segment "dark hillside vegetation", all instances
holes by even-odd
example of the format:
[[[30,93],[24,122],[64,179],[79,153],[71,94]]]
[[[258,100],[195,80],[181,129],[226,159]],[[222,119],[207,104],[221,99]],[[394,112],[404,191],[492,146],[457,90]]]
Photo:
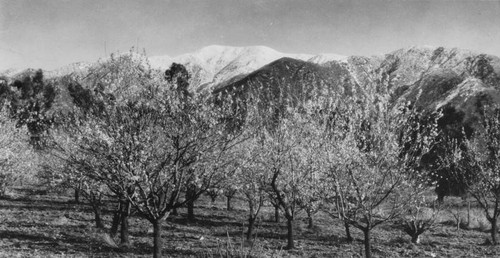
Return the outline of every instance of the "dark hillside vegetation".
[[[271,63],[259,69],[240,80],[230,84],[215,88],[213,94],[225,93],[238,96],[248,94],[259,95],[263,97],[263,101],[271,102],[279,98],[294,100],[295,99],[306,98],[319,95],[333,93],[343,93],[347,95],[352,95],[354,88],[358,87],[345,67],[335,62],[328,63],[322,66],[290,58],[282,58]]]

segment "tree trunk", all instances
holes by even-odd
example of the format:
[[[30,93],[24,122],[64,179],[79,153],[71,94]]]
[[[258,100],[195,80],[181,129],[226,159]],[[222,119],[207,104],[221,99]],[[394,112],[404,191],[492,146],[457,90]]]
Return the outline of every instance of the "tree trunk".
[[[467,200],[468,203],[467,206],[468,204],[467,209],[467,227],[469,230],[471,226],[470,222],[471,216],[470,212],[471,210],[471,201],[469,200]]]
[[[255,219],[254,213],[255,214],[254,208],[254,204],[251,198],[249,198],[248,203],[249,207],[249,211],[248,226],[247,237],[246,235],[247,240],[251,240],[252,234],[253,234],[253,230]]]
[[[227,209],[228,211],[232,210],[231,202],[232,198],[232,196],[226,196],[227,198]]]
[[[350,232],[350,225],[346,222],[344,222],[344,224],[346,235],[346,241],[348,242],[352,242],[353,240],[352,236]]]
[[[293,223],[293,218],[287,218],[287,231],[288,229],[287,236],[287,244],[286,249],[290,250],[295,248],[294,244],[294,240]]]
[[[153,234],[154,242],[153,257],[156,258],[160,258],[162,255],[162,247],[161,228],[161,220],[159,219],[153,221]]]
[[[275,210],[274,212],[274,216],[275,222],[279,223],[280,221],[279,211],[279,207],[278,205],[274,205]]]
[[[126,247],[130,246],[129,233],[129,225],[128,221],[129,213],[129,203],[126,201],[122,204],[121,227],[120,233],[121,245]]]
[[[411,238],[411,242],[415,244],[420,244],[420,234],[416,233],[412,234]]]
[[[4,180],[0,179],[0,197],[5,197],[6,195],[7,189],[6,189],[7,187],[7,183],[5,182],[1,182]]]
[[[308,218],[307,216],[308,220],[308,229],[312,229],[314,226],[312,215],[310,211],[308,211],[307,214]]]
[[[252,215],[251,214],[248,220],[248,229],[246,238],[250,241],[252,237],[253,233],[253,230],[255,222],[256,217],[255,217]]]
[[[191,222],[195,220],[194,209],[194,203],[196,200],[197,199],[195,195],[196,188],[193,186],[189,186],[187,190],[185,195],[187,202],[186,201],[188,215],[187,216],[188,221],[192,221]]]
[[[77,188],[75,188],[74,191],[74,199],[75,203],[79,204],[80,202],[80,190]]]
[[[210,195],[211,201],[211,202],[212,207],[215,203],[217,196]]]
[[[494,217],[490,219],[491,227],[491,233],[492,243],[493,245],[497,245],[498,243],[497,237],[498,233],[497,221],[497,217]]]
[[[112,225],[110,229],[110,237],[112,238],[117,235],[119,224],[120,226],[122,212],[121,207],[121,202],[119,202],[118,205],[118,207],[114,214],[112,222]]]
[[[187,210],[188,216],[187,214],[188,221],[192,221],[191,222],[195,220],[194,209],[194,200],[189,200],[187,203]]]
[[[366,228],[364,230],[363,228],[364,238],[365,256],[367,258],[371,258],[371,250],[370,233],[370,229]]]
[[[94,213],[95,218],[96,228],[100,229],[104,229],[105,228],[103,222],[102,223],[101,212],[101,208],[99,204],[93,204],[92,206]]]

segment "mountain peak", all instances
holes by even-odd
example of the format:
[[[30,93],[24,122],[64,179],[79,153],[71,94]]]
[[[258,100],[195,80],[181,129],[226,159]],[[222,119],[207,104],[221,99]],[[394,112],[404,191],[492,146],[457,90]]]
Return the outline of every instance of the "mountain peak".
[[[252,46],[238,47],[230,46],[214,45],[210,45],[199,50],[190,55],[206,61],[209,63],[214,59],[218,59],[221,61],[229,63],[232,60],[236,59],[242,56],[263,56],[267,55],[276,56],[282,54],[277,51],[271,48],[264,46]]]
[[[217,52],[232,51],[257,50],[258,50],[277,51],[269,47],[261,45],[243,46],[234,46],[220,45],[214,44],[216,45],[212,45],[206,46],[196,51],[195,53],[212,52]]]
[[[347,62],[348,57],[346,56],[335,54],[327,53],[323,53],[312,57],[313,58],[308,59],[308,61],[313,63],[320,64],[326,63],[331,61],[346,62]]]
[[[290,54],[282,53],[269,47],[260,45],[254,46],[236,46],[211,45],[202,48],[194,52],[181,55],[173,58],[167,57],[150,57],[151,66],[162,69],[166,69],[174,62],[184,64],[192,76],[191,83],[193,87],[197,87],[201,85],[214,85],[228,80],[237,75],[244,75],[254,71],[265,65],[283,57],[288,57],[306,61],[314,56],[310,55],[302,54]]]

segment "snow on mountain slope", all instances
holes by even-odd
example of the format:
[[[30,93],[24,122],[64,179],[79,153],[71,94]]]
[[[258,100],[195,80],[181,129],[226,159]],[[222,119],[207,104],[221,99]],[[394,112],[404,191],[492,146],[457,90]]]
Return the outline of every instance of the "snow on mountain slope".
[[[149,64],[153,68],[161,70],[165,70],[169,68],[173,62],[182,64],[186,67],[191,76],[190,82],[192,88],[197,89],[201,86],[206,89],[210,89],[215,85],[228,81],[238,76],[240,77],[248,74],[272,62],[284,57],[288,57],[304,61],[308,61],[319,64],[334,60],[342,60],[347,58],[342,56],[333,54],[324,54],[318,55],[282,53],[265,46],[233,47],[229,46],[211,45],[194,52],[173,57],[166,55],[148,57]],[[87,72],[89,68],[93,66],[93,63],[80,62],[71,64],[53,70],[43,71],[46,78],[56,77],[71,74],[81,74]],[[9,77],[22,72],[11,70],[2,71],[0,74]]]
[[[434,69],[450,69],[458,74],[462,74],[466,69],[466,60],[476,55],[470,51],[454,48],[432,47],[428,46],[422,47],[417,47],[413,47],[400,49],[387,54],[385,60],[380,66],[391,71],[396,78],[393,82],[400,85],[409,85],[414,83],[418,80],[425,74],[431,73]]]
[[[162,69],[167,69],[173,62],[171,57],[167,55],[162,55],[164,56],[154,56],[149,58],[149,62],[152,67]]]
[[[273,49],[267,47],[261,46],[256,46],[254,47],[239,48],[238,54],[226,65],[216,73],[211,83],[213,85],[223,82],[232,78],[238,75],[247,74],[256,70],[266,65],[283,57],[289,57],[302,60],[307,60],[311,55],[289,54],[281,53]]]
[[[9,68],[11,69],[7,69],[0,71],[0,77],[4,77],[2,76],[8,77],[12,77],[24,71],[26,69],[13,68]]]
[[[440,108],[451,103],[458,105],[462,103],[466,103],[469,99],[475,96],[480,92],[490,90],[482,82],[482,81],[476,78],[469,77],[463,81],[455,87],[448,93],[442,97],[441,101],[436,101],[436,109]]]
[[[236,76],[247,74],[256,70],[267,64],[284,57],[289,57],[306,61],[314,57],[313,55],[303,54],[292,54],[282,53],[268,47],[262,46],[236,47],[213,45],[201,49],[195,52],[182,55],[172,58],[164,56],[153,56],[149,58],[152,67],[162,69],[167,69],[173,62],[180,63],[186,66],[191,75],[191,86],[196,88],[202,85],[209,87],[228,80]],[[332,54],[331,56],[337,56]]]
[[[76,62],[78,63],[74,63],[67,65],[66,65],[57,69],[48,71],[44,71],[44,76],[47,78],[62,76],[70,74],[76,74],[74,73],[80,74],[84,74],[93,64],[94,63],[84,62]]]
[[[318,64],[322,64],[333,61],[343,62],[347,62],[347,56],[340,55],[334,54],[321,54],[314,56],[306,61]]]

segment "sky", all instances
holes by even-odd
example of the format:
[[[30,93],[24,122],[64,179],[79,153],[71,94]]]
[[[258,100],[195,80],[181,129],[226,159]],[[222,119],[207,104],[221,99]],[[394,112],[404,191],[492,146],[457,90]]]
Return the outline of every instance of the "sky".
[[[147,55],[164,55],[175,56],[194,51],[209,45],[247,46],[264,45],[281,52],[310,54],[333,53],[344,55],[370,55],[383,54],[404,47],[425,45],[463,48],[500,56],[500,1],[489,1],[437,0],[433,1],[401,0],[371,0],[367,1],[329,0],[127,0],[0,0],[0,70],[11,68],[33,68],[54,69],[70,63],[82,61],[95,61],[112,53],[125,52],[134,47],[145,50]]]

